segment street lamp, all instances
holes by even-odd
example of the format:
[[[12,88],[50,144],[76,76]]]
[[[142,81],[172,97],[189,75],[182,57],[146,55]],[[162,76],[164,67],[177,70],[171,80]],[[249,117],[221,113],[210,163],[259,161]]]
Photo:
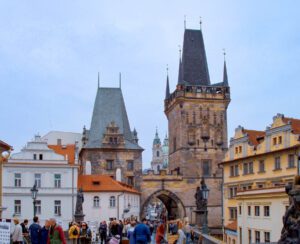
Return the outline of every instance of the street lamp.
[[[208,188],[205,183],[204,178],[201,183],[202,196],[205,204],[204,205],[204,222],[202,228],[202,232],[203,234],[207,234],[209,233],[208,224],[208,218],[207,214],[208,216],[207,204],[209,193],[210,190]]]
[[[36,184],[36,182],[31,189],[31,191],[33,202],[33,215],[35,218],[36,214],[36,201],[38,190]]]

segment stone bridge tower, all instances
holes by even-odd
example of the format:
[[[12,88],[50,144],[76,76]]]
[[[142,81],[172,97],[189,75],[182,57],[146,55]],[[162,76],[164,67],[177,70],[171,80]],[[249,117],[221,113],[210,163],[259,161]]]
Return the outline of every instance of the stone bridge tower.
[[[179,61],[178,82],[175,91],[170,94],[169,81],[169,77],[167,77],[165,104],[165,113],[168,119],[169,145],[169,172],[161,170],[157,175],[153,171],[143,177],[142,187],[143,191],[142,196],[143,206],[145,206],[151,197],[159,198],[165,205],[170,217],[188,217],[192,223],[195,223],[195,212],[196,208],[195,197],[196,189],[200,184],[201,179],[204,178],[206,183],[210,190],[210,195],[208,201],[208,225],[212,232],[216,234],[220,234],[222,223],[222,173],[218,166],[222,160],[227,149],[227,108],[230,102],[230,89],[228,83],[226,64],[224,61],[224,66],[223,81],[215,84],[211,84],[208,68],[202,32],[201,30],[196,30],[186,29],[184,35],[183,51]]]

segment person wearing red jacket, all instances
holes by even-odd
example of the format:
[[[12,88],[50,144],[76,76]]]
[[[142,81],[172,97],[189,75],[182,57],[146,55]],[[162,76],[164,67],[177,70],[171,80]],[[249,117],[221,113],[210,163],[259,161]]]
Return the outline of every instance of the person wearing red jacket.
[[[62,227],[57,224],[55,219],[51,219],[49,220],[50,224],[50,228],[48,240],[48,244],[66,244],[66,242],[64,234]]]

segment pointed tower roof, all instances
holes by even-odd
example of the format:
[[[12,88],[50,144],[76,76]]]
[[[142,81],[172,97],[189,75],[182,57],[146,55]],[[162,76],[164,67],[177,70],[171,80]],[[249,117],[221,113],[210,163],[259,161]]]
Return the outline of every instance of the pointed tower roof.
[[[226,60],[224,60],[224,64],[223,77],[223,85],[225,86],[229,86],[228,81],[227,71]]]
[[[156,130],[155,137],[153,141],[153,145],[161,145],[161,142],[159,137],[157,127]]]
[[[190,85],[210,85],[210,80],[208,68],[206,55],[202,31],[200,30],[185,29],[183,46],[182,61],[179,66],[179,73],[182,72],[182,79],[178,80],[181,82],[185,82]]]
[[[143,149],[133,142],[133,136],[131,131],[124,101],[121,88],[105,88],[101,87],[97,89],[97,93],[95,101],[90,130],[89,131],[89,136],[86,148],[101,148],[105,146],[102,144],[103,136],[106,131],[107,126],[113,121],[119,129],[119,132],[124,135],[125,144],[125,148],[130,149]]]
[[[167,73],[166,86],[166,92],[165,99],[168,99],[170,95],[169,81],[169,77]]]
[[[182,73],[183,68],[181,56],[179,60],[179,64],[178,79],[178,85],[183,84],[184,84],[183,77],[183,71]]]

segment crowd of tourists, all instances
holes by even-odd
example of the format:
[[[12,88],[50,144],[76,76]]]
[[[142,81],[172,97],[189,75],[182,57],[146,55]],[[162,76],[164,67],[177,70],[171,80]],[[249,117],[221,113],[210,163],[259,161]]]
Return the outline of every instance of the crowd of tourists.
[[[166,222],[164,221],[150,221],[143,219],[140,223],[136,219],[132,218],[121,221],[123,220],[112,219],[108,222],[104,221],[101,222],[98,228],[97,239],[101,244],[121,244],[123,239],[128,239],[129,244],[145,244],[149,243],[164,244],[169,242],[166,239],[166,233],[170,236],[174,236],[174,243],[179,244],[189,244],[193,243],[193,235],[192,228],[187,221],[175,220]],[[26,218],[21,224],[17,218],[13,219],[14,225],[11,234],[11,239],[13,244],[65,244],[69,243],[76,244],[92,244],[92,231],[86,222],[77,223],[72,221],[70,224],[67,233],[65,233],[60,225],[58,225],[55,219],[46,220],[43,227],[40,225],[38,217],[33,217],[33,222],[29,227],[29,222]]]
[[[11,240],[13,244],[25,244],[29,243],[34,244],[67,244],[65,239],[63,230],[61,226],[57,224],[55,219],[50,219],[45,221],[45,225],[42,227],[39,223],[38,217],[34,217],[33,222],[29,227],[28,224],[29,222],[26,218],[21,224],[18,218],[13,219],[13,225],[11,233]]]

